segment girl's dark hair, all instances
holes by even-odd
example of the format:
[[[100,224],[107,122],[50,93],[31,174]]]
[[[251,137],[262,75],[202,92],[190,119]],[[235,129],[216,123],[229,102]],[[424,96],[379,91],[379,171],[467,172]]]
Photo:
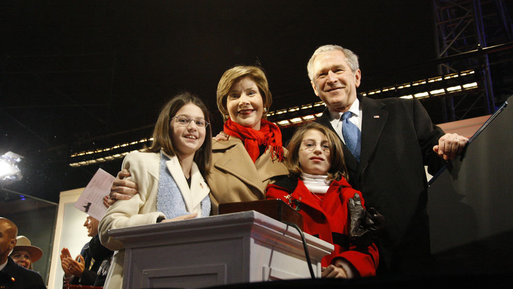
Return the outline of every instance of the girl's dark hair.
[[[342,176],[348,180],[348,175],[345,163],[341,141],[338,136],[338,135],[328,128],[318,123],[311,122],[302,126],[297,129],[289,142],[287,149],[288,151],[285,163],[291,174],[299,177],[303,172],[300,166],[299,159],[299,150],[305,134],[308,130],[315,129],[325,135],[328,141],[330,152],[330,168],[328,172],[328,180],[339,180]]]
[[[184,92],[175,96],[165,104],[160,113],[154,128],[153,135],[153,141],[151,146],[146,150],[152,152],[160,152],[161,149],[167,154],[171,156],[175,156],[176,152],[171,135],[171,127],[170,123],[172,118],[176,115],[177,111],[187,104],[191,103],[197,105],[203,112],[205,120],[210,124],[210,114],[206,106],[200,98],[189,92]],[[206,176],[209,172],[211,161],[212,135],[211,128],[209,124],[206,128],[206,134],[204,142],[200,148],[196,152],[194,156],[194,160],[203,176]]]

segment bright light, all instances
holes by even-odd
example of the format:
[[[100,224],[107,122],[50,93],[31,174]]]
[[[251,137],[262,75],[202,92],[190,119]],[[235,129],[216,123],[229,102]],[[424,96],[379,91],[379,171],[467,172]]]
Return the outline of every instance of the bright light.
[[[466,89],[473,89],[478,87],[478,86],[477,82],[472,82],[474,83],[468,83],[463,85],[463,88]]]
[[[445,90],[443,89],[438,89],[430,91],[430,94],[433,95],[437,95],[444,94],[445,92]]]
[[[448,93],[449,92],[453,92],[460,91],[462,90],[462,87],[459,85],[456,86],[450,87],[447,88]]]
[[[408,88],[412,86],[411,85],[407,83],[399,86],[398,85],[398,89]]]
[[[428,80],[429,83],[438,82],[436,81],[441,81],[442,79],[442,77],[441,76],[438,76],[430,78]]]
[[[281,120],[283,121],[279,121],[278,124],[280,126],[285,126],[290,125],[290,122],[287,120]]]
[[[0,159],[0,178],[2,178],[2,180],[5,176],[9,176],[15,174],[17,171],[10,163],[3,159]]]
[[[424,98],[429,96],[428,92],[422,92],[414,94],[414,97],[417,98]]]
[[[5,182],[20,181],[22,178],[21,172],[17,165],[21,160],[22,157],[20,155],[13,153],[9,151],[0,157],[0,181]]]

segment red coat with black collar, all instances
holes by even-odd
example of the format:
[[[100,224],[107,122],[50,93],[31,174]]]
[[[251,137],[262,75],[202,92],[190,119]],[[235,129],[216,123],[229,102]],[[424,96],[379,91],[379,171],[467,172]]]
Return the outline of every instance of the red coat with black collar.
[[[363,248],[351,243],[349,237],[349,223],[348,202],[355,194],[359,194],[363,206],[364,202],[360,192],[352,188],[343,177],[340,181],[332,181],[328,190],[325,195],[319,197],[308,190],[300,178],[293,177],[282,177],[272,184],[268,185],[267,190],[267,199],[281,199],[299,212],[303,217],[303,228],[304,232],[318,237],[334,245],[334,251],[322,259],[322,266],[327,266],[332,263],[335,258],[342,258],[348,261],[356,270],[360,276],[375,276],[379,261],[379,256],[377,246],[373,243]]]

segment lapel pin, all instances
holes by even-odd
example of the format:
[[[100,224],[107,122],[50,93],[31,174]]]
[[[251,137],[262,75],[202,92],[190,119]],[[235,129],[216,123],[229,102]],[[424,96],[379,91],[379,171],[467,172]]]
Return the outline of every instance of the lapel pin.
[[[373,117],[374,119],[378,119],[381,117],[378,115],[374,115]]]

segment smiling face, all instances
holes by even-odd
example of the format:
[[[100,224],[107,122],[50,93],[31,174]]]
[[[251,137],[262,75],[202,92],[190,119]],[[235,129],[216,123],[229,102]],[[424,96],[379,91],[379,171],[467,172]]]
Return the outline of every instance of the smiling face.
[[[93,237],[97,235],[98,233],[98,227],[99,221],[96,219],[90,216],[89,215],[86,219],[85,224],[84,222],[83,226],[86,227],[88,232],[88,236]]]
[[[305,133],[298,151],[299,157],[299,162],[301,169],[304,173],[316,175],[326,175],[329,171],[331,165],[330,156],[330,145],[326,136],[320,131],[316,129],[309,129]]]
[[[171,121],[171,137],[176,153],[180,159],[193,155],[201,147],[205,140],[206,132],[206,127],[197,126],[197,123],[205,122],[205,116],[200,107],[192,103],[187,103],[178,110]],[[194,120],[187,123],[182,121],[183,119]]]
[[[10,256],[13,260],[14,262],[23,267],[27,269],[30,269],[31,265],[31,257],[29,252],[25,250],[15,250]]]
[[[357,95],[356,89],[360,86],[361,72],[358,68],[354,73],[351,69],[343,52],[338,50],[333,50],[322,53],[316,56],[312,66],[313,76],[311,83],[315,93],[327,106],[330,111],[342,112],[347,111],[355,100]]]
[[[231,120],[243,126],[255,129],[256,130],[260,130],[261,121],[264,111],[263,99],[256,83],[249,77],[243,77],[233,85],[227,97],[226,104],[228,113]]]

